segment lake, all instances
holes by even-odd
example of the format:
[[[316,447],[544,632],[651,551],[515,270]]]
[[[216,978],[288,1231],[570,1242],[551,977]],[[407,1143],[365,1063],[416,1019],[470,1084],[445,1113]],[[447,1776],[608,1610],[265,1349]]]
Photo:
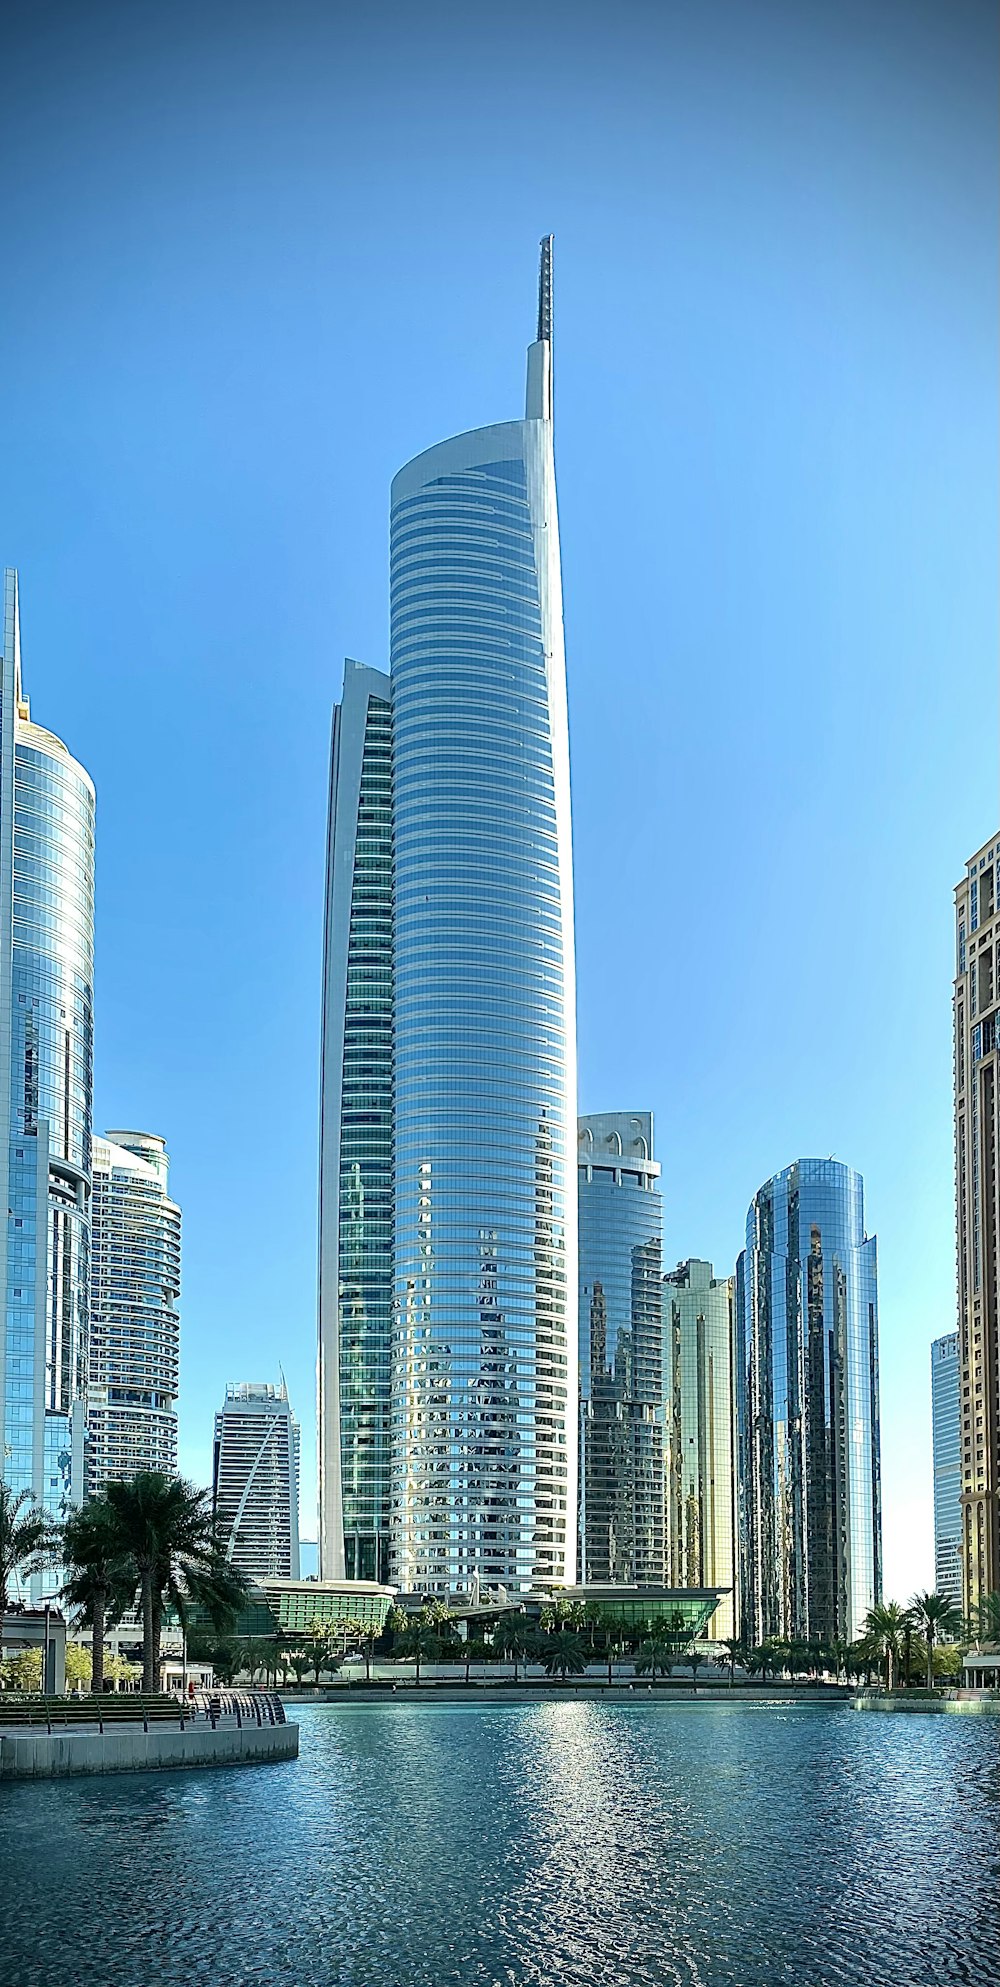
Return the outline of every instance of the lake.
[[[0,1955],[8,1987],[193,1987],[193,1983],[269,1983],[269,1987],[706,1987],[916,1986],[1000,1980],[1000,1720],[741,1703],[642,1704],[564,1701],[501,1705],[303,1706],[301,1759],[283,1765],[15,1784],[0,1789]]]

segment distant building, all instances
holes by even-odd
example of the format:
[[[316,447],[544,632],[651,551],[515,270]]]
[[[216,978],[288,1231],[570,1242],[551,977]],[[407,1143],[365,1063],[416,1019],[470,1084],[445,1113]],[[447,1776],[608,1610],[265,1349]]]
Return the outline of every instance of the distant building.
[[[653,1156],[652,1113],[607,1113],[578,1119],[579,1343],[580,1395],[580,1554],[582,1582],[662,1586],[664,1574],[661,1276],[662,1272],[662,1202],[658,1184],[660,1168]]]
[[[389,678],[356,662],[346,663],[342,701],[334,710],[328,827],[322,1033],[320,1178],[318,1410],[321,1568],[326,1579],[385,1579],[388,1566],[390,1499],[390,1377],[393,1273],[393,918],[392,723]]]
[[[279,1390],[268,1384],[245,1383],[227,1386],[225,1404],[215,1419],[213,1483],[213,1510],[233,1563],[253,1578],[299,1579],[299,1430],[283,1381]]]
[[[87,1481],[89,1495],[99,1494],[109,1482],[149,1469],[171,1474],[177,1470],[177,1399],[179,1383],[181,1213],[168,1194],[169,1161],[163,1138],[151,1134],[116,1131],[93,1141],[93,1170]]]
[[[1000,1086],[997,1049],[1000,996],[1000,919],[998,911],[999,834],[973,855],[955,892],[956,956],[954,995],[955,1154],[961,1428],[964,1607],[971,1614],[983,1596],[1000,1591],[1000,1306],[998,1302],[998,1246],[1000,1242],[1000,1169],[996,1160],[1000,1138]]]
[[[959,1336],[956,1331],[932,1342],[931,1350],[934,1539],[935,1557],[935,1588],[961,1609],[963,1601],[962,1564],[960,1371]]]
[[[714,1639],[727,1640],[736,1634],[738,1620],[735,1479],[733,1277],[715,1279],[712,1263],[691,1258],[663,1280],[663,1372],[665,1448],[667,1578],[671,1587],[730,1589],[717,1608],[710,1628]]]
[[[857,1639],[882,1590],[882,1554],[876,1241],[865,1233],[862,1177],[835,1160],[803,1159],[776,1175],[757,1192],[747,1214],[746,1248],[737,1265],[737,1396],[740,1502],[741,1624],[750,1643],[770,1638],[803,1642]]]
[[[4,578],[2,679],[0,689],[0,1203],[6,1211],[5,1245],[0,1255],[0,1469],[13,1491],[29,1490],[55,1519],[85,1497],[90,1269],[90,1216],[93,1063],[94,789],[88,774],[53,733],[32,721],[21,678],[17,574],[9,569]],[[54,1568],[31,1579],[32,1598],[58,1589],[61,1573]]]

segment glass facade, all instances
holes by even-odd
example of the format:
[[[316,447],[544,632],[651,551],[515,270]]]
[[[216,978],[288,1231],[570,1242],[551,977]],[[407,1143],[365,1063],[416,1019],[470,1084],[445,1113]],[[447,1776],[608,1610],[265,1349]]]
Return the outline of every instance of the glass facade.
[[[298,1579],[300,1430],[290,1407],[284,1382],[278,1390],[266,1383],[243,1383],[227,1387],[224,1408],[215,1417],[213,1472],[213,1514],[226,1541],[227,1557],[251,1578]]]
[[[548,341],[530,347],[527,419],[458,436],[415,459],[394,479],[391,518],[391,662],[394,723],[395,1045],[395,1273],[392,1376],[392,1580],[403,1589],[442,1594],[481,1583],[523,1593],[540,1581],[572,1579],[576,1561],[576,1345],[575,1016],[568,743]]]
[[[935,1588],[961,1609],[963,1603],[962,1554],[960,1371],[959,1335],[955,1331],[932,1342],[931,1349],[933,1487]]]
[[[393,1274],[393,740],[388,678],[361,665],[347,662],[342,703],[335,710],[331,758],[324,991],[320,1195],[320,1309],[319,1398],[322,1576],[379,1580],[387,1571],[389,1518],[390,1354]]]
[[[169,1160],[162,1137],[121,1131],[93,1141],[91,1313],[89,1364],[87,1481],[89,1494],[99,1494],[108,1482],[146,1470],[177,1472],[177,1399],[179,1379],[181,1211],[168,1196]]]
[[[17,580],[10,570],[5,577],[3,666],[0,687],[0,1010],[4,1045],[0,1060],[0,1108],[8,1122],[2,1157],[8,1219],[0,1346],[3,1393],[3,1477],[17,1490],[28,1487],[55,1518],[83,1499],[85,1487],[86,1405],[89,1314],[93,1022],[94,790],[87,775],[53,734],[33,723],[21,688]]]
[[[740,1480],[741,1613],[743,1631],[753,1644],[770,1637],[799,1641],[855,1640],[881,1594],[881,1508],[876,1241],[864,1233],[862,1176],[838,1161],[799,1160],[760,1188],[747,1214],[746,1247],[737,1271],[737,1337]]]
[[[662,1315],[665,1443],[667,1578],[674,1587],[727,1589],[712,1622],[712,1635],[721,1641],[738,1633],[738,1616],[735,1487],[735,1439],[733,1278],[715,1279],[711,1262],[690,1259],[664,1278]]]
[[[662,1201],[658,1185],[660,1169],[653,1157],[653,1114],[619,1113],[580,1118],[578,1128],[580,1456],[580,1561],[582,1582],[664,1585],[664,1509],[661,1287],[662,1267]]]

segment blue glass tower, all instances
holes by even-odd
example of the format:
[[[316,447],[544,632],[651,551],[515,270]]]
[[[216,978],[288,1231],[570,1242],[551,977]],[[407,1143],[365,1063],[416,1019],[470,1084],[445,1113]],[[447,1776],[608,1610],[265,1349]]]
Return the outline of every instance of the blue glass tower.
[[[388,1574],[391,1310],[393,1281],[393,979],[392,720],[389,678],[359,663],[346,662],[342,701],[334,710],[329,808],[322,1042],[320,1179],[318,1404],[321,1577],[383,1580]]]
[[[933,1492],[935,1588],[961,1609],[963,1602],[962,1561],[960,1363],[959,1333],[953,1332],[934,1340],[931,1347]]]
[[[654,1157],[652,1112],[598,1114],[578,1119],[580,1450],[580,1569],[583,1582],[663,1585],[665,1569],[664,1429],[662,1359],[662,1199],[659,1189],[660,1168]]]
[[[800,1160],[769,1180],[755,1196],[747,1215],[746,1248],[737,1267],[737,1405],[740,1465],[741,1623],[748,1640],[847,1641],[858,1638],[869,1610],[881,1599],[881,1518],[876,1241],[864,1231],[862,1176],[836,1160]]]
[[[461,435],[419,455],[394,478],[391,517],[391,670],[394,729],[395,1085],[395,1273],[391,1391],[391,1576],[402,1588],[442,1594],[480,1582],[523,1592],[540,1580],[572,1581],[576,1557],[576,1352],[575,1005],[568,734],[552,416],[551,240],[543,243],[537,339],[529,349],[526,418]]]
[[[3,1419],[0,1473],[15,1490],[28,1489],[57,1518],[83,1499],[85,1488],[91,1211],[94,880],[94,790],[88,776],[55,735],[32,721],[21,683],[17,575],[5,574],[3,662],[0,683],[0,1114],[5,1128],[0,1143],[0,1191],[7,1222],[6,1245],[0,1257],[0,1375]]]

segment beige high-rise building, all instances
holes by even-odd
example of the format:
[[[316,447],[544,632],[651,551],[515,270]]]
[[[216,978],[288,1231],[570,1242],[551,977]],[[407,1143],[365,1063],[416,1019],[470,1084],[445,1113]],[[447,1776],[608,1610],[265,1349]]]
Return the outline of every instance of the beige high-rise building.
[[[667,1577],[671,1587],[720,1587],[726,1591],[711,1621],[711,1638],[726,1641],[739,1631],[737,1567],[733,1301],[734,1278],[715,1278],[712,1262],[690,1258],[663,1279],[663,1381],[665,1416],[665,1486]]]
[[[965,876],[956,889],[956,976],[954,986],[954,1054],[957,1247],[959,1327],[963,1574],[965,1607],[971,1612],[983,1595],[1000,1590],[1000,1326],[997,1301],[997,1259],[1000,1218],[997,1161],[998,1119],[997,1011],[1000,982],[1000,919],[997,914],[1000,832],[969,860]]]

